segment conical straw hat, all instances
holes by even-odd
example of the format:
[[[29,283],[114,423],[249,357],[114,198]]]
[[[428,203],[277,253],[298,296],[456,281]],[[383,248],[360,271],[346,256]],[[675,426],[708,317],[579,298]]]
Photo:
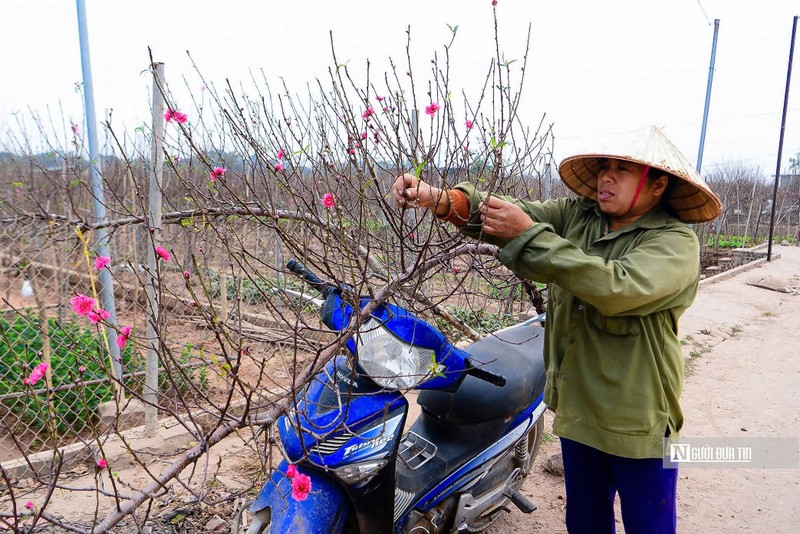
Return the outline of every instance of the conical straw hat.
[[[594,153],[581,154],[565,158],[559,166],[560,175],[567,186],[578,195],[596,199],[597,178],[602,158],[612,158],[630,161],[661,170],[676,178],[667,202],[676,210],[679,219],[688,223],[698,223],[713,220],[719,215],[722,209],[722,203],[706,184],[702,177],[658,127],[651,127],[621,136],[613,141],[606,147]]]

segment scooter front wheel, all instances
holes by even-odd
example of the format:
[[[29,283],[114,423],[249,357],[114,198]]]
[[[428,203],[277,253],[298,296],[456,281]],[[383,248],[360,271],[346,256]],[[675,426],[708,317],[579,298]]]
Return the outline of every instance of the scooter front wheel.
[[[253,521],[249,526],[246,534],[268,534],[270,531],[270,524],[261,520],[257,517],[253,517]]]
[[[271,530],[270,520],[265,521],[254,515],[253,521],[248,528],[246,534],[269,534]],[[358,534],[360,533],[357,521],[353,514],[349,513],[342,530],[342,534]]]

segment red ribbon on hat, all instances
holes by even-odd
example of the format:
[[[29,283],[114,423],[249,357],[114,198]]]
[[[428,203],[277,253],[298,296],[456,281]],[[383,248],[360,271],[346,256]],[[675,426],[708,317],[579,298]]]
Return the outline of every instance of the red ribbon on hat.
[[[642,175],[636,189],[633,199],[629,208],[628,213],[632,210],[639,196],[644,184],[651,166],[645,164]]]

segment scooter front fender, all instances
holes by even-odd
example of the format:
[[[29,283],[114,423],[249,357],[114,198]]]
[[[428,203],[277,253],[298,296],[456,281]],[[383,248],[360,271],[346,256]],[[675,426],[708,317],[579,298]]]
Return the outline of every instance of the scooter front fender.
[[[260,492],[257,498],[250,508],[252,514],[261,516],[266,508],[270,508],[270,533],[337,534],[341,532],[350,508],[349,502],[343,490],[337,482],[324,474],[311,470],[300,471],[311,478],[311,490],[305,500],[299,501],[293,499],[291,481],[286,477],[287,461],[282,461]]]

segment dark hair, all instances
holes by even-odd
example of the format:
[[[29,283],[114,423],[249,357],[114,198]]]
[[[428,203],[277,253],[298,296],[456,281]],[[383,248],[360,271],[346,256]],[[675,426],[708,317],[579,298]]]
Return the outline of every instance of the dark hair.
[[[672,206],[671,201],[672,193],[675,187],[677,178],[661,169],[650,167],[648,170],[647,177],[652,180],[656,180],[662,175],[666,177],[668,181],[660,202],[670,216],[678,218],[677,210]]]

